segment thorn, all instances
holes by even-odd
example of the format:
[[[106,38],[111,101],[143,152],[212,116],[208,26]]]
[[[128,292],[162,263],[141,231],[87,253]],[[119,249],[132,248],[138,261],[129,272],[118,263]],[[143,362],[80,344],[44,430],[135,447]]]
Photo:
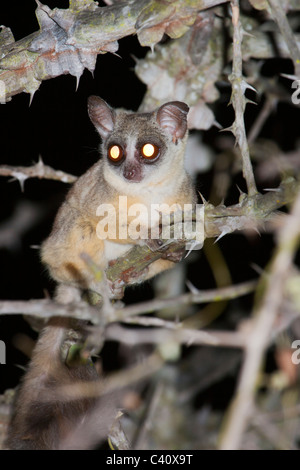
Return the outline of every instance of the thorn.
[[[203,243],[201,243],[196,240],[191,240],[186,243],[186,249],[188,249],[188,252],[183,259],[185,259],[189,256],[192,251],[201,249],[203,247]]]
[[[46,29],[44,30],[49,29],[49,26],[52,26],[54,21],[51,16],[52,10],[46,5],[42,4],[39,0],[35,0],[37,4],[36,16],[41,30]]]
[[[228,132],[226,131],[231,132],[234,134],[234,125],[233,125],[229,126],[230,127],[220,129],[219,133],[220,132]]]
[[[45,166],[43,161],[41,155],[39,155],[38,161],[35,166],[37,170],[39,175],[43,176],[44,174],[44,166]]]
[[[253,229],[261,238],[261,233],[260,232],[256,226],[254,226]]]
[[[15,364],[15,368],[16,367],[23,371],[24,372],[25,371],[26,372],[27,371],[27,367],[23,366],[19,364]]]
[[[237,184],[236,186],[239,192],[240,196],[244,194],[245,194],[239,187]]]
[[[26,180],[27,178],[28,180],[28,176],[23,173],[19,172],[13,172],[12,174],[13,178],[9,180],[9,182],[16,181],[14,180],[18,180],[21,188],[21,191],[24,192],[24,184]]]
[[[122,56],[116,53],[117,52],[112,52],[112,50],[110,53],[119,58],[122,59]]]
[[[281,189],[279,188],[266,188],[262,190],[265,190],[263,191],[274,192],[281,192]]]
[[[245,98],[245,102],[246,104],[250,104],[257,105],[257,103],[252,100],[251,100],[247,98]]]
[[[31,105],[33,100],[36,90],[32,92],[30,92],[30,93],[29,108]]]
[[[216,126],[219,130],[223,130],[222,126],[218,121],[214,120],[212,124],[212,125]]]
[[[75,91],[76,93],[78,89],[81,76],[81,73],[80,75],[76,75],[76,84]]]
[[[194,342],[194,338],[191,336],[186,343],[187,348],[188,347],[192,346]]]
[[[255,263],[250,263],[250,267],[257,273],[260,275],[263,275],[265,272],[265,270]]]
[[[208,203],[207,202],[203,195],[199,192],[201,191],[198,191],[198,193],[202,201],[202,202],[204,205]]]
[[[300,78],[295,75],[281,73],[280,76],[281,76],[290,80],[297,80]]]
[[[94,74],[95,66],[91,66],[91,67],[86,66],[87,69],[91,74],[94,79]]]
[[[224,229],[214,242],[214,244],[215,244],[229,232],[225,230]]]
[[[243,28],[242,27],[242,31],[243,35],[253,38],[256,38],[256,36],[250,33]]]
[[[40,165],[44,166],[44,164],[41,154],[39,154],[38,161],[38,165]]]
[[[255,92],[256,94],[257,92],[257,91],[254,87],[244,80],[243,80],[241,84],[243,92],[247,89],[249,89]]]
[[[193,294],[198,294],[200,292],[188,279],[186,282],[186,285],[189,291]]]
[[[159,250],[164,248],[171,244],[173,241],[174,240],[171,239],[167,240],[160,246],[154,251],[159,251]]]
[[[130,55],[130,56],[136,64],[140,61],[139,60],[135,55],[131,54]]]
[[[187,259],[190,254],[193,250],[194,249],[190,248],[186,255],[185,255],[183,259],[185,259],[183,260]]]

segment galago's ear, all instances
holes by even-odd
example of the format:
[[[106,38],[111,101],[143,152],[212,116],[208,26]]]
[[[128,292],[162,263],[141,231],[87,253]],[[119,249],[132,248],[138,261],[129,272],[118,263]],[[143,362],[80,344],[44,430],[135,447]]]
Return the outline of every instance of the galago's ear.
[[[102,138],[106,138],[109,133],[113,131],[115,119],[115,115],[114,111],[104,100],[97,96],[90,96],[88,100],[88,113],[91,120],[97,130]]]
[[[167,133],[168,133],[172,136],[172,140],[176,143],[178,139],[182,139],[186,133],[187,129],[187,116],[189,109],[188,105],[182,102],[178,101],[174,101],[163,104],[158,110],[156,117],[157,121],[161,128],[165,129]]]

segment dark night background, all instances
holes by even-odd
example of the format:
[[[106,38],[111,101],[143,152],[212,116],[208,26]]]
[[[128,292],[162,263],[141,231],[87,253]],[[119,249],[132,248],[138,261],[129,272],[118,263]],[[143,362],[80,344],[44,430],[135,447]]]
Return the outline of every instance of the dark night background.
[[[1,164],[29,166],[41,156],[46,165],[79,176],[96,161],[99,138],[87,115],[87,99],[90,94],[97,94],[114,106],[136,110],[143,98],[145,87],[134,74],[134,56],[138,58],[144,57],[148,49],[140,47],[136,36],[120,40],[118,53],[121,57],[111,54],[99,55],[94,76],[85,70],[76,92],[76,77],[63,76],[43,82],[29,107],[29,95],[24,93],[14,96],[10,102],[0,106],[1,120]],[[39,244],[48,236],[56,212],[68,190],[68,186],[54,181],[30,179],[25,182],[25,189],[22,193],[18,181],[10,182],[10,178],[0,177],[0,232],[14,214],[19,204],[28,201],[36,206],[38,215],[33,225],[22,234],[21,240],[12,243],[9,248],[0,246],[0,264],[1,268],[0,299],[22,299],[43,298],[47,292],[52,294],[54,286],[40,262],[38,250],[31,247]],[[252,264],[264,267],[269,260],[273,245],[272,235],[265,234],[246,237],[240,234],[233,234],[222,239],[219,244],[225,257],[234,282],[240,282],[257,277]],[[35,334],[21,316],[0,316],[0,338],[7,343],[7,365],[1,367],[0,386],[2,391],[17,384],[22,373],[20,366],[24,366],[29,359],[14,347],[11,342],[15,334],[22,331],[35,339]],[[264,128],[263,133],[266,138],[274,138],[284,151],[293,150],[297,135],[297,125],[300,115],[299,108],[292,107],[289,103],[280,103]],[[0,24],[10,27],[17,40],[37,30],[38,24],[35,15],[36,4],[34,0],[16,0],[0,6]],[[198,252],[198,258],[189,265],[188,277],[199,289],[212,288],[216,285],[205,257]],[[217,120],[225,127],[232,123],[233,115],[232,108],[227,106],[231,90],[227,87],[221,89],[221,96],[215,108]],[[292,66],[289,60],[266,61],[263,72],[267,78],[282,72],[292,73]],[[127,293],[126,300],[131,302],[151,298],[153,293],[150,284]],[[197,185],[202,194],[208,199],[212,177],[212,171],[199,176]],[[246,189],[241,176],[236,176],[232,184],[227,203],[237,203],[239,195],[236,185]],[[219,134],[216,127],[204,133],[204,141],[214,149]],[[246,118],[247,128],[252,123],[263,102],[263,98],[257,107],[247,107]],[[47,0],[46,4],[50,7],[68,8],[68,0]],[[251,299],[245,297],[235,302],[241,304],[246,312],[250,313]],[[287,87],[287,81],[282,84]]]

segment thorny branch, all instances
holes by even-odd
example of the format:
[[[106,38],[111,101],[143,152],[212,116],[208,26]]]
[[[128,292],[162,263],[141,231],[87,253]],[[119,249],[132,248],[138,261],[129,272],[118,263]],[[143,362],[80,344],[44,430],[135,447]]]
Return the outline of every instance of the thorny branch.
[[[267,94],[265,102],[256,120],[253,124],[249,132],[248,137],[248,144],[251,145],[256,139],[270,114],[275,107],[278,100],[279,99],[275,96],[271,94]]]
[[[20,182],[22,189],[25,181],[29,178],[34,178],[55,180],[60,181],[64,183],[73,183],[76,181],[77,177],[59,170],[55,170],[49,166],[44,164],[41,157],[38,162],[30,167],[18,166],[0,165],[0,176],[11,176]]]
[[[165,345],[169,343],[184,344],[189,346],[194,345],[203,345],[219,347],[239,348],[243,350],[246,340],[246,336],[241,332],[215,331],[203,331],[192,329],[182,328],[174,322],[172,328],[153,328],[144,330],[138,329],[127,329],[119,325],[111,324],[106,331],[106,339],[111,340],[120,341],[128,345],[147,344],[161,344]]]
[[[250,281],[248,282],[239,284],[218,289],[213,289],[188,293],[171,299],[157,299],[119,308],[115,307],[114,312],[106,319],[111,322],[120,321],[125,321],[130,317],[141,314],[149,313],[175,305],[189,305],[193,303],[200,303],[213,302],[236,298],[240,296],[249,294],[255,289],[256,281]],[[98,312],[98,307],[89,305],[85,302],[73,304],[61,304],[51,300],[42,299],[40,300],[18,301],[0,300],[0,315],[11,314],[18,314],[22,313],[39,317],[44,319],[48,319],[52,316],[65,316],[90,321],[95,324],[97,324],[95,313]]]
[[[96,2],[92,0],[71,0],[69,10],[56,9],[52,10],[37,0],[37,6],[36,15],[41,29],[16,43],[9,28],[3,27],[0,37],[1,52],[0,57],[0,79],[4,85],[0,92],[0,99],[3,100],[23,91],[31,94],[31,100],[43,80],[69,73],[77,78],[78,82],[85,68],[92,72],[95,67],[97,55],[109,52],[115,53],[118,49],[118,40],[129,35],[137,34],[141,45],[152,47],[163,38],[164,32],[172,38],[177,38],[183,35],[194,22],[199,11],[221,4],[228,0],[190,0],[183,2],[176,0],[166,2],[162,0],[136,0],[132,2],[121,2],[105,7],[98,7]]]
[[[206,203],[204,205],[205,238],[221,237],[237,230],[258,229],[268,220],[273,217],[276,210],[283,206],[292,202],[299,189],[299,182],[292,178],[287,178],[282,182],[280,186],[264,195],[257,193],[251,197],[244,194],[241,195],[239,204],[227,207],[223,205],[216,206]],[[135,246],[130,252],[109,267],[107,273],[107,277],[112,281],[127,281],[132,277],[136,277],[144,268],[157,259],[161,257],[161,251],[152,251],[146,246]],[[7,176],[12,176],[20,181],[21,187],[26,179],[34,177],[57,180],[66,183],[70,183],[76,181],[77,177],[58,170],[55,170],[43,163],[41,158],[38,163],[30,167],[20,167],[0,166],[0,175]],[[174,242],[169,246],[169,251],[176,251],[186,245],[186,240],[179,240]]]
[[[248,193],[251,197],[256,194],[257,190],[250,158],[249,147],[247,141],[244,120],[244,113],[247,101],[245,97],[245,92],[247,88],[252,88],[245,80],[242,75],[242,41],[244,32],[240,20],[239,0],[234,0],[231,4],[232,9],[233,37],[233,61],[232,72],[229,78],[232,85],[232,91],[231,102],[235,111],[235,120],[231,128],[241,152],[243,164],[243,174],[247,184]]]
[[[206,203],[204,216],[205,230],[205,238],[217,237],[220,238],[225,235],[233,232],[237,230],[257,229],[261,227],[266,221],[271,219],[277,209],[293,201],[299,189],[299,183],[292,178],[288,178],[281,183],[280,187],[263,195],[258,193],[252,197],[242,195],[238,204],[228,207],[223,205],[215,207]],[[134,246],[127,255],[119,258],[117,262],[110,267],[107,273],[110,280],[115,281],[128,281],[131,277],[135,277],[153,261],[162,257],[159,251],[152,252],[148,247]],[[169,251],[175,251],[185,246],[186,240],[173,242],[170,246]]]
[[[239,449],[245,431],[252,412],[255,396],[255,387],[265,351],[268,344],[271,333],[282,302],[285,286],[285,282],[291,269],[296,250],[299,244],[300,228],[299,222],[300,218],[300,193],[299,193],[290,214],[278,234],[278,242],[276,250],[267,273],[262,280],[263,287],[265,291],[262,299],[254,312],[252,329],[247,341],[245,349],[245,357],[239,382],[235,397],[232,402],[227,421],[222,436],[220,446],[221,449]]]

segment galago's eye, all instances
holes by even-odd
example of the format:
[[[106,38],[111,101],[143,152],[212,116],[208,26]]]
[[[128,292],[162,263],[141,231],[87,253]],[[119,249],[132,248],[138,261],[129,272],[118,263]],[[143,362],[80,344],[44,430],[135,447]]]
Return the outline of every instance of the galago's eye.
[[[153,160],[158,156],[159,152],[159,147],[155,145],[150,143],[145,143],[141,148],[141,154],[145,159],[149,160]]]
[[[108,156],[111,161],[117,163],[121,161],[124,155],[124,154],[123,150],[121,146],[116,144],[112,144],[108,149]]]

